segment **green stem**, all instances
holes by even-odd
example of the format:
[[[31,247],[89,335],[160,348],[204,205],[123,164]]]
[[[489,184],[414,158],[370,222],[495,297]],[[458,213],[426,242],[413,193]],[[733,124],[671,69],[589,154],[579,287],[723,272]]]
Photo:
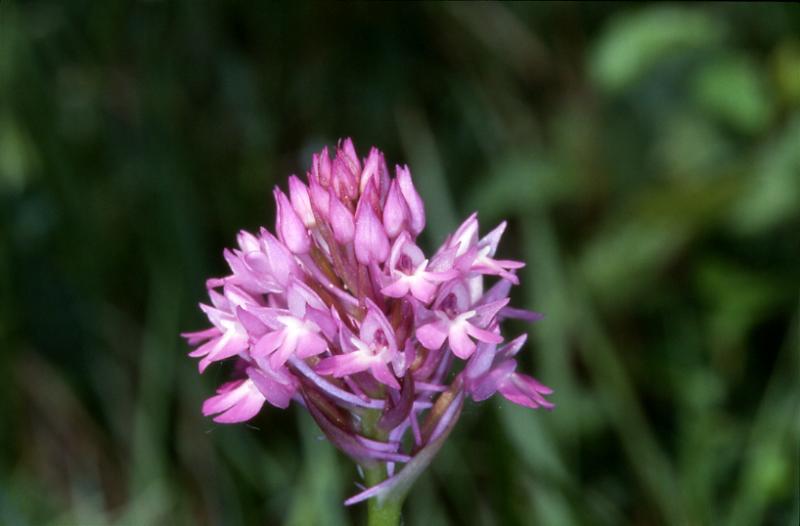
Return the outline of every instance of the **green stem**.
[[[367,526],[397,526],[401,524],[401,511],[404,497],[397,497],[385,499],[380,503],[377,497],[373,497],[367,500],[368,510]],[[378,410],[367,410],[362,415],[361,427],[364,435],[377,440],[386,440],[386,433],[380,430],[377,424],[381,414]],[[362,465],[367,486],[371,487],[385,481],[388,475],[385,466],[382,462],[368,465]]]
[[[368,510],[367,526],[397,526],[401,524],[401,512],[403,499],[387,499],[379,504],[377,496],[367,500]],[[365,478],[368,486],[372,486],[381,482],[387,477],[384,465],[377,465],[365,469]]]

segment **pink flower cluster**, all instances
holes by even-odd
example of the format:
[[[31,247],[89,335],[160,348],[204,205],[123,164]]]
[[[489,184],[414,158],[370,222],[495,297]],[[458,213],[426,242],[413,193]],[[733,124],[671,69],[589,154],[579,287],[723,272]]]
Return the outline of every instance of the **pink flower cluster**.
[[[202,372],[212,363],[232,358],[236,379],[225,384],[203,404],[203,413],[222,423],[242,422],[255,416],[266,402],[285,409],[293,399],[307,408],[329,440],[360,463],[386,462],[390,480],[349,500],[351,504],[400,483],[416,458],[438,447],[459,416],[465,395],[479,402],[497,393],[522,406],[553,408],[544,396],[552,391],[533,378],[517,372],[514,357],[526,340],[525,334],[507,342],[499,327],[504,318],[537,319],[538,314],[508,307],[510,286],[519,283],[515,272],[523,263],[494,258],[505,223],[479,238],[477,215],[470,216],[429,259],[415,242],[425,225],[424,203],[415,189],[408,167],[397,166],[392,179],[382,153],[373,147],[366,159],[360,160],[350,139],[344,139],[331,159],[327,147],[314,156],[306,183],[291,175],[288,195],[276,187],[274,194],[277,206],[276,235],[262,228],[257,235],[242,231],[238,236],[238,248],[223,252],[232,274],[207,281],[211,305],[200,304],[213,327],[185,335]],[[496,283],[485,291],[484,276],[493,276]],[[397,463],[408,464],[395,475]]]

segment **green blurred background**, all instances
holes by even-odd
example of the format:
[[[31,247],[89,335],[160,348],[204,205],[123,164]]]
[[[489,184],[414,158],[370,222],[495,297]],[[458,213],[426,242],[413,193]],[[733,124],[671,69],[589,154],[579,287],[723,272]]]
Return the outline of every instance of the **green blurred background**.
[[[496,400],[468,407],[451,440],[409,497],[405,521],[411,525],[798,524],[800,205],[800,9],[797,5],[431,4],[331,4],[180,1],[122,2],[0,2],[0,486],[0,525],[349,524],[362,520],[362,508],[344,509],[340,502],[356,490],[352,463],[328,445],[302,410],[267,410],[248,425],[222,427],[200,416],[200,404],[225,377],[219,367],[200,377],[178,333],[207,325],[195,304],[205,298],[204,279],[225,273],[222,249],[233,244],[238,229],[274,225],[271,187],[308,168],[311,152],[350,134],[363,155],[373,143],[386,151],[390,162],[409,162],[428,207],[429,229],[422,242],[431,249],[470,211],[479,211],[485,229],[504,218],[511,220],[502,255],[527,260],[516,302],[547,314],[531,332],[520,366],[554,388],[555,412],[533,412]]]

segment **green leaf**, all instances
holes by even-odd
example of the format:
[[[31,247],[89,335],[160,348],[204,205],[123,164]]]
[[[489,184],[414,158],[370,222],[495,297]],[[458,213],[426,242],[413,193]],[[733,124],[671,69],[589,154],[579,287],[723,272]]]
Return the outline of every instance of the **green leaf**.
[[[720,22],[708,13],[686,7],[658,6],[616,16],[601,37],[590,58],[590,73],[595,82],[602,88],[609,91],[619,91],[629,86],[665,58],[717,44],[723,39],[725,31]]]

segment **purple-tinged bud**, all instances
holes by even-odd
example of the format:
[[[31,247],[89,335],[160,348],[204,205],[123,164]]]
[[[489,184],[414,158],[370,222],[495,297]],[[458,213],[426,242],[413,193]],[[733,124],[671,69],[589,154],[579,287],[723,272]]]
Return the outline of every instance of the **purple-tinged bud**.
[[[237,235],[237,241],[241,249],[245,254],[251,252],[260,250],[260,243],[258,239],[253,235],[247,231],[241,230]]]
[[[386,189],[388,189],[388,177],[385,160],[384,156],[377,148],[373,147],[364,163],[364,167],[361,173],[359,188],[363,193],[369,181],[374,178],[377,182],[377,186],[381,191],[381,195],[385,194]]]
[[[351,138],[348,137],[341,141],[337,155],[339,157],[344,161],[345,161],[348,167],[353,174],[359,174],[361,171],[361,165],[353,143]]]
[[[312,227],[316,222],[311,205],[308,189],[305,184],[301,182],[297,176],[293,175],[289,177],[289,190],[291,202],[294,209],[307,227]]]
[[[388,257],[390,247],[388,238],[385,230],[382,224],[376,215],[368,201],[362,199],[359,204],[356,213],[355,250],[357,260],[364,265],[368,265],[372,262],[381,263]]]
[[[276,188],[274,192],[277,208],[276,229],[280,236],[282,241],[290,251],[296,254],[303,254],[308,253],[311,247],[309,234],[305,226],[291,205],[286,195],[280,189]]]
[[[331,188],[329,194],[329,222],[335,238],[338,243],[343,244],[348,244],[353,240],[355,233],[355,227],[353,215],[350,211],[336,196]]]
[[[326,220],[329,215],[329,194],[327,189],[321,185],[319,181],[314,176],[309,176],[309,196],[313,209],[321,219]]]
[[[314,154],[312,158],[312,174],[322,186],[326,187],[330,184],[331,176],[331,163],[327,147],[324,147],[319,154]]]
[[[358,183],[356,179],[356,174],[352,171],[347,162],[342,155],[337,155],[332,164],[332,177],[331,186],[340,198],[345,198],[352,201],[356,199],[358,195]]]
[[[396,180],[391,182],[385,205],[383,211],[383,220],[386,231],[390,238],[395,238],[402,232],[410,215],[408,207],[401,193]]]
[[[407,166],[397,166],[396,171],[397,181],[401,192],[408,206],[410,214],[410,229],[415,236],[419,234],[424,228],[425,224],[425,218],[424,203],[415,188],[412,181],[410,172]]]

